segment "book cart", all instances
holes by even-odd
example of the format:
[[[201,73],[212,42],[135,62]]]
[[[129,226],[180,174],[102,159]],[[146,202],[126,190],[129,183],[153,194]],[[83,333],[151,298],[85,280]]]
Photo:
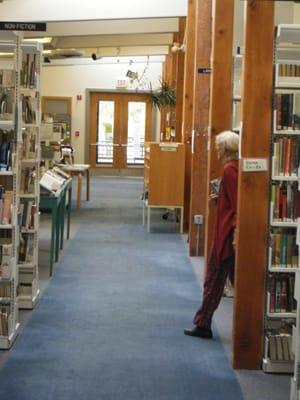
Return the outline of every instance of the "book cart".
[[[300,26],[290,25],[279,25],[276,29],[275,41],[274,84],[272,134],[271,195],[270,208],[268,263],[266,277],[265,343],[263,365],[263,371],[274,373],[292,373],[294,369],[294,356],[292,348],[292,334],[297,315],[296,311],[297,305],[294,297],[295,275],[299,268],[298,243],[300,200],[299,184],[300,140],[300,48],[292,43],[300,43]]]
[[[19,155],[19,172],[20,176],[18,189],[19,207],[19,220],[20,226],[19,237],[20,243],[19,247],[18,268],[19,279],[17,291],[19,308],[26,309],[33,309],[39,297],[40,291],[38,287],[38,231],[39,219],[38,215],[39,207],[39,187],[40,145],[41,104],[40,93],[40,79],[42,46],[38,43],[27,43],[21,42],[21,49],[22,59],[21,63],[20,84],[20,91],[21,97],[20,101],[22,114],[20,123],[22,128],[21,139],[22,143]]]
[[[185,149],[184,144],[172,142],[149,142],[145,144],[145,158],[144,181],[144,193],[143,218],[143,225],[145,225],[146,213],[147,209],[147,231],[150,232],[151,216],[151,208],[180,209],[181,213],[180,218],[180,232],[183,232],[184,191],[184,176],[185,154]]]

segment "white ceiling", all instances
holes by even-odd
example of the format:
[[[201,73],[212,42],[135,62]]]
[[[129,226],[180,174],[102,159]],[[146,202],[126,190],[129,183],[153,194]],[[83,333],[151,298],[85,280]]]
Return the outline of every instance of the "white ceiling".
[[[83,0],[4,0],[0,5],[0,13],[2,21],[42,21],[40,22],[53,21],[97,20],[116,19],[156,18],[165,17],[173,17],[186,16],[187,12],[187,0]]]

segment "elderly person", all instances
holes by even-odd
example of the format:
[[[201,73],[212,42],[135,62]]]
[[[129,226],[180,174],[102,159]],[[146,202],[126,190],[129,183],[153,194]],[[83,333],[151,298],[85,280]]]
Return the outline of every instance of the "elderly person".
[[[235,259],[234,242],[236,223],[237,195],[238,177],[238,159],[239,137],[237,134],[231,131],[224,131],[216,136],[216,146],[218,158],[223,165],[223,172],[217,198],[217,214],[211,252],[208,261],[204,285],[204,289],[202,305],[196,313],[193,321],[195,326],[191,329],[185,329],[183,334],[203,338],[212,338],[211,324],[213,315],[219,304],[222,296],[227,275],[233,284],[234,277],[234,267]],[[216,196],[211,196],[211,198],[216,198]]]

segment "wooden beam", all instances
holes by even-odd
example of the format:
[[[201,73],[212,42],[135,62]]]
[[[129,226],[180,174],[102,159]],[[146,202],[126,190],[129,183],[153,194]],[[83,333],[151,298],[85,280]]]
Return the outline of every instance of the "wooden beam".
[[[196,0],[196,32],[195,45],[196,49],[195,62],[194,97],[193,99],[194,107],[193,114],[194,142],[193,151],[191,157],[191,193],[190,212],[189,235],[189,252],[191,256],[199,255],[204,256],[204,225],[198,227],[194,223],[194,215],[199,214],[205,216],[206,211],[207,189],[207,142],[209,118],[210,73],[198,73],[198,68],[210,68],[211,42],[211,35],[212,25],[211,21],[212,5],[212,0]]]
[[[176,137],[175,142],[182,142],[182,125],[183,103],[183,99],[184,77],[184,68],[185,52],[177,52],[177,67],[176,96]],[[182,44],[184,40],[185,31],[186,27],[186,17],[180,17],[179,20],[179,30],[176,39],[178,38],[177,43]]]
[[[189,224],[190,200],[191,174],[191,138],[193,126],[193,102],[195,66],[195,20],[196,0],[188,0],[188,10],[186,28],[186,48],[184,72],[184,84],[183,107],[182,141],[186,144],[185,180],[184,211],[184,228],[186,232]]]
[[[270,136],[272,112],[272,76],[273,54],[274,20],[274,2],[265,2],[253,0],[245,4],[246,12],[245,50],[244,60],[242,114],[243,126],[239,178],[238,206],[237,221],[237,241],[234,324],[233,363],[234,368],[243,369],[259,369],[262,361],[262,349],[265,282],[266,254],[268,229],[269,177],[269,172],[243,172],[242,167],[242,161],[246,158],[260,158],[269,159],[270,147]]]
[[[231,129],[232,119],[232,56],[234,0],[214,0],[214,6],[212,44],[212,68],[210,98],[210,106],[209,125],[210,127],[208,149],[208,173],[207,186],[211,180],[217,178],[221,175],[222,168],[218,161],[215,146],[215,139],[216,135],[225,130]],[[205,233],[205,257],[206,260],[210,250],[215,220],[215,213],[216,211],[214,202],[209,202],[207,197]],[[209,185],[206,192],[209,193]]]

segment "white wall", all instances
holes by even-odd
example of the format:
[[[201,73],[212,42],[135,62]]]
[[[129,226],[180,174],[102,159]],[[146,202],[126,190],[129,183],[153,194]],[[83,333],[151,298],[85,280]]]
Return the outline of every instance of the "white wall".
[[[72,97],[72,145],[76,148],[75,159],[76,164],[85,162],[86,131],[86,120],[89,116],[86,113],[86,89],[115,89],[117,79],[124,76],[129,67],[129,64],[100,64],[96,65],[81,65],[59,66],[46,66],[42,68],[41,89],[41,96],[59,96]],[[146,76],[150,79],[153,88],[157,87],[162,73],[162,63],[150,63]],[[134,64],[133,70],[141,74],[146,65],[142,63],[140,64]],[[76,100],[76,95],[81,95],[83,100],[79,101]],[[75,131],[80,131],[80,137],[75,137]]]
[[[0,13],[2,21],[59,21],[82,20],[112,19],[135,18],[168,17],[185,16],[187,12],[187,0],[123,0],[111,0],[107,1],[101,0],[66,0],[16,0],[12,1],[5,1],[0,4]]]

